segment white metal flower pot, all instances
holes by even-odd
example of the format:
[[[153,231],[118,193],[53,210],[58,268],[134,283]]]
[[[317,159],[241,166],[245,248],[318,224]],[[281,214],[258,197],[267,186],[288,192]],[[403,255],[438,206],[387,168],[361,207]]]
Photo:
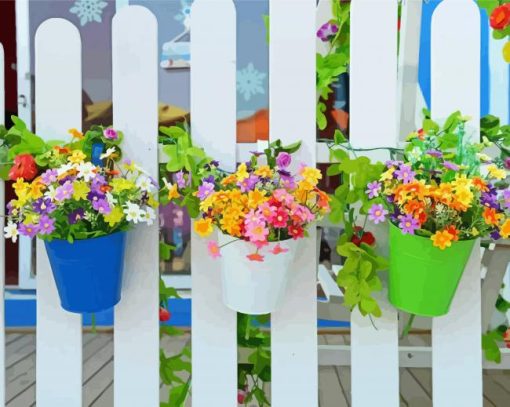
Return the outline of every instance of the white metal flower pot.
[[[237,241],[231,236],[219,233],[218,237],[220,246],[227,245],[221,248],[221,271],[223,290],[223,297],[225,305],[234,311],[254,315],[268,314],[276,310],[285,294],[288,279],[291,273],[290,267],[292,261],[296,254],[300,240],[288,240],[270,243],[258,252],[264,257],[262,262],[249,260],[247,256],[254,253],[256,249],[254,245],[248,242],[239,240]],[[285,252],[275,254],[271,253],[278,244]]]

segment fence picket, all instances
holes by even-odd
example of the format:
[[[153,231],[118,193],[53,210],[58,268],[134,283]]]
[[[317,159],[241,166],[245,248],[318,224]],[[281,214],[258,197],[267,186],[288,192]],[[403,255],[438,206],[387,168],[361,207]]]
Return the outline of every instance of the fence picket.
[[[481,302],[481,292],[480,285],[481,271],[479,245],[476,245],[460,283],[448,315],[433,319],[432,343],[433,347],[433,403],[438,407],[457,405],[482,406]],[[433,117],[437,119],[443,118],[458,109],[464,114],[473,117],[469,123],[473,131],[471,135],[473,140],[477,140],[479,136],[480,102],[480,12],[476,4],[468,0],[444,0],[437,8],[432,18],[431,57],[431,104]]]
[[[316,11],[316,30],[319,30],[322,25],[327,22],[333,18],[332,7],[332,0],[319,0]],[[316,41],[316,51],[325,56],[328,50],[327,42],[322,41],[317,36]]]
[[[3,407],[5,403],[5,309],[4,298],[5,276],[5,240],[0,236],[0,319],[0,406]],[[0,42],[0,124],[5,124],[5,63],[3,46]],[[0,208],[5,208],[5,184],[3,180],[0,180]],[[5,222],[3,216],[0,219],[0,232],[3,233]]]
[[[43,242],[38,239],[37,244],[37,322],[36,387],[37,405],[41,407],[52,407],[56,406],[77,407],[82,406],[82,319],[80,315],[68,313],[61,308],[57,291]],[[46,139],[64,138],[69,128],[80,128],[82,119],[81,40],[76,27],[65,19],[50,19],[42,23],[36,32],[35,41],[36,111],[36,133]]]
[[[284,144],[302,140],[302,145],[295,163],[302,162],[314,166],[316,162],[315,109],[315,100],[316,4],[315,0],[272,0],[270,7],[270,140],[281,139]],[[300,253],[295,260],[293,272],[282,307],[271,315],[272,337],[272,404],[276,407],[297,406],[310,407],[317,406],[318,402],[317,310],[316,287],[317,263],[315,230],[310,230],[310,237],[301,243]]]
[[[236,153],[236,12],[232,0],[195,0],[192,9],[192,24],[195,28],[192,35],[191,54],[191,99],[192,133],[195,144],[204,146],[209,155],[217,159],[226,170],[234,170]],[[222,299],[221,284],[219,263],[210,260],[204,240],[192,233],[192,255],[191,259],[193,303],[192,308],[192,325],[193,329],[192,342],[192,370],[193,406],[198,407],[233,407],[237,405],[236,395],[237,383],[237,358],[236,313],[224,306]]]
[[[154,407],[159,405],[159,327],[158,316],[159,292],[159,249],[158,222],[151,226],[141,225],[128,234],[122,296],[120,303],[115,307],[114,324],[114,406],[129,407],[149,406]],[[124,131],[123,151],[125,156],[132,159],[149,173],[153,179],[158,180],[158,148],[157,144],[158,124],[158,74],[157,65],[158,53],[157,20],[149,10],[140,6],[125,6],[114,16],[112,26],[112,63],[113,117],[114,127]]]
[[[359,0],[351,3],[351,53],[350,86],[350,127],[351,142],[354,146],[363,148],[387,146],[394,147],[397,141],[397,2],[390,0],[379,1]],[[372,325],[371,321],[356,311],[351,314],[351,332],[352,400],[353,406],[363,406],[374,405],[395,406],[399,405],[399,372],[397,312],[381,297],[382,317],[375,320],[376,330]],[[376,152],[370,156],[376,159],[389,159],[386,152]]]

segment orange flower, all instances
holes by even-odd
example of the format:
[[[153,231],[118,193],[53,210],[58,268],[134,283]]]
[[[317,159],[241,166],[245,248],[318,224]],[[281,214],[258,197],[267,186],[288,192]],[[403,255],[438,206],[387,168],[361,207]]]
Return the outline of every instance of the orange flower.
[[[410,200],[404,207],[406,213],[414,215],[417,215],[422,214],[425,208],[425,204],[422,202],[415,200]]]
[[[437,247],[443,250],[446,248],[451,246],[453,238],[453,235],[451,234],[446,230],[442,231],[438,231],[433,235],[429,238],[433,241],[433,246]]]
[[[501,227],[500,231],[500,235],[504,238],[506,239],[510,237],[510,219],[506,219],[506,220]]]
[[[483,192],[487,192],[489,189],[485,181],[479,177],[475,177],[472,179],[474,187]]]
[[[262,262],[264,261],[264,257],[258,253],[254,253],[246,256],[250,261]]]
[[[194,225],[194,229],[197,234],[201,237],[206,237],[210,235],[213,232],[212,221],[210,218],[204,218],[206,219],[201,219],[195,222]]]
[[[452,235],[453,237],[453,241],[458,241],[459,239],[459,232],[454,225],[451,225],[446,228],[446,231]]]
[[[70,149],[66,147],[62,147],[56,146],[54,148],[58,153],[59,154],[68,154],[70,153]]]
[[[484,209],[483,216],[486,224],[491,225],[497,225],[502,217],[502,214],[497,213],[495,209],[487,207]]]
[[[68,133],[72,135],[74,137],[72,138],[82,139],[84,137],[82,132],[81,132],[75,128],[71,128],[73,129],[68,130]]]

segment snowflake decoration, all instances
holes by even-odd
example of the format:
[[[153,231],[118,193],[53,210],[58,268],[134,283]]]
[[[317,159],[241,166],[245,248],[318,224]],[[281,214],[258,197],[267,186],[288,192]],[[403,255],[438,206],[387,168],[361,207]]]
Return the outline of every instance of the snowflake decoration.
[[[253,63],[250,62],[245,68],[237,71],[237,91],[243,95],[245,101],[249,101],[254,95],[261,94],[265,94],[264,81],[267,75],[266,73],[260,72],[254,68]]]
[[[75,14],[80,18],[80,22],[81,26],[83,26],[90,22],[97,21],[95,22],[102,23],[102,17],[103,9],[107,6],[107,2],[100,0],[75,0],[73,7],[70,8],[70,13]]]
[[[175,20],[182,22],[183,26],[184,25],[188,30],[190,26],[191,12],[191,8],[193,1],[194,0],[181,0],[181,11],[175,16]]]

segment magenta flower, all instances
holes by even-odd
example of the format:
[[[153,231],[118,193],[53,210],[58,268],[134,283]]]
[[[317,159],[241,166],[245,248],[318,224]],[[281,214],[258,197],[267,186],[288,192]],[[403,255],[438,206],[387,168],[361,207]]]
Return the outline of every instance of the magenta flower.
[[[456,164],[452,162],[448,161],[444,161],[443,166],[447,169],[454,171],[458,171],[459,170],[459,166]]]
[[[112,128],[108,128],[103,131],[103,133],[104,137],[111,140],[115,140],[118,139],[118,133]]]
[[[510,170],[510,157],[506,157],[504,161],[504,166],[505,168]]]
[[[420,225],[419,221],[410,214],[406,214],[408,215],[402,216],[400,218],[399,228],[402,230],[403,234],[408,234],[413,235],[415,234],[415,230],[419,228],[421,226]]]
[[[58,176],[57,170],[53,169],[48,169],[48,170],[44,172],[41,176],[41,178],[42,182],[46,185],[48,185],[52,183],[57,181],[57,174]]]
[[[395,175],[397,176],[397,179],[403,181],[404,184],[408,184],[414,180],[415,172],[413,172],[410,166],[403,164],[399,165],[399,169],[395,171]]]
[[[285,152],[280,152],[277,157],[276,160],[276,162],[279,168],[281,169],[285,169],[290,166],[292,159],[291,155]]]
[[[42,215],[39,220],[39,230],[38,232],[43,235],[48,235],[52,233],[55,229],[54,223],[55,223],[53,219],[52,219],[46,215]]]
[[[71,198],[74,191],[73,186],[71,182],[67,182],[63,185],[59,186],[56,190],[55,199],[58,201],[62,201]]]
[[[19,233],[24,236],[31,238],[35,237],[39,230],[38,231],[38,226],[33,224],[27,224],[21,223],[18,228]]]
[[[259,180],[259,177],[253,174],[250,174],[249,177],[240,182],[238,182],[238,186],[240,187],[241,192],[245,193],[254,189],[256,185]]]
[[[104,215],[106,215],[110,213],[111,212],[111,208],[107,200],[105,199],[98,199],[92,201],[92,207],[98,212]]]
[[[211,195],[214,191],[214,184],[209,182],[204,182],[199,186],[197,196],[201,199],[199,200],[204,200]]]
[[[426,153],[431,156],[436,158],[440,158],[443,157],[443,153],[441,151],[437,150],[428,150]]]
[[[383,205],[381,204],[375,204],[370,208],[369,213],[369,219],[373,221],[376,224],[378,224],[385,221],[386,220],[386,216],[388,213],[388,211],[384,209]]]
[[[366,193],[370,199],[375,198],[373,197],[378,197],[382,187],[381,183],[375,181],[368,184],[367,183],[367,188]]]
[[[339,29],[337,25],[329,22],[327,22],[321,26],[317,32],[317,36],[321,41],[326,42],[330,40],[332,38],[337,34]]]

